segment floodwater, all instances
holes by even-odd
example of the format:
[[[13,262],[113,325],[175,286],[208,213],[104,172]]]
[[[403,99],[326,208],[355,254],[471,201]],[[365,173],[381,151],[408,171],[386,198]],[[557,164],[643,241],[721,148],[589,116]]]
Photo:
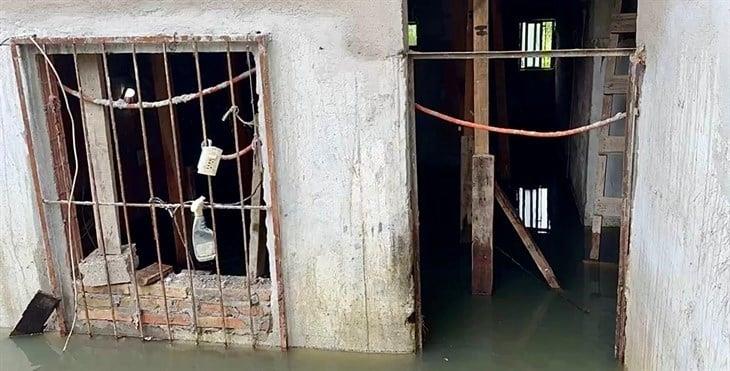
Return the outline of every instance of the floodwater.
[[[426,342],[423,353],[418,355],[377,355],[295,349],[285,352],[274,350],[226,349],[217,346],[171,345],[165,342],[143,342],[137,339],[121,339],[117,341],[107,337],[74,336],[66,353],[61,353],[63,339],[54,334],[11,339],[7,338],[8,330],[0,330],[0,370],[127,370],[300,370],[456,370],[617,370],[618,366],[612,356],[614,310],[615,268],[610,265],[579,265],[575,267],[575,281],[560,282],[568,289],[566,294],[571,301],[591,311],[587,315],[559,295],[550,291],[531,274],[502,274],[502,282],[492,298],[470,296],[459,290],[441,290],[438,299],[424,304],[428,306]]]

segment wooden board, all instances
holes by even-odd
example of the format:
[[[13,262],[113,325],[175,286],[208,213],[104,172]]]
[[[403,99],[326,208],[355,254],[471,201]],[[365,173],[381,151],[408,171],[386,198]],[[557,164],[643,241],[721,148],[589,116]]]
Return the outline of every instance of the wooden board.
[[[86,139],[93,170],[97,201],[102,202],[116,202],[116,186],[114,168],[112,161],[113,152],[112,145],[111,129],[105,107],[93,104],[84,104],[84,116],[87,135]],[[84,95],[95,97],[105,96],[106,88],[102,61],[100,55],[92,54],[78,54],[78,68],[80,88]],[[107,254],[121,254],[121,243],[119,227],[118,212],[116,207],[99,205],[99,222],[103,227],[103,238]]]
[[[493,284],[493,220],[494,198],[494,157],[490,155],[474,155],[472,162],[473,190],[472,195],[473,215],[472,238],[472,294],[479,295],[491,295]]]
[[[60,299],[41,291],[38,291],[25,309],[19,321],[9,336],[11,337],[23,335],[39,334],[43,332],[47,320],[60,303]]]
[[[181,165],[175,154],[177,144],[178,156],[179,156],[179,131],[173,132],[173,124],[170,113],[170,108],[166,106],[155,109],[159,126],[165,170],[165,176],[169,203],[180,203],[184,201],[181,197],[186,197],[181,188],[189,182],[186,173],[180,170]],[[163,55],[153,54],[151,58],[152,72],[155,96],[157,100],[168,99],[166,75]],[[186,241],[182,241],[179,235],[175,233],[175,240],[176,262],[182,266],[186,266],[186,254],[185,245]],[[181,231],[183,238],[187,238],[188,227],[184,211],[175,214],[175,220]],[[169,89],[174,90],[172,84]]]
[[[476,123],[489,124],[489,62],[487,59],[473,59],[473,75],[474,119]],[[473,4],[473,51],[484,51],[489,50],[489,0],[474,0]],[[484,130],[479,130],[474,132],[474,155],[489,154],[489,139],[488,132]]]
[[[157,264],[152,264],[144,268],[135,272],[136,280],[137,284],[141,286],[147,286],[152,284],[160,280],[160,270]],[[162,264],[162,273],[163,277],[172,272],[172,267],[166,264]]]
[[[506,195],[499,186],[495,184],[494,188],[494,192],[496,200],[517,233],[538,268],[550,287],[554,289],[560,289],[557,279],[552,269],[537,245],[532,238],[529,232],[524,226],[512,204]]]

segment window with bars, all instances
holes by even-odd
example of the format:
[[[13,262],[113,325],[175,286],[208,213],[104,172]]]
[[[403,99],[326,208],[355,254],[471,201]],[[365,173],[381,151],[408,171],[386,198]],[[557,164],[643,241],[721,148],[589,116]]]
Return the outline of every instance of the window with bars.
[[[67,242],[51,248],[65,252],[67,261],[55,260],[55,266],[69,265],[67,281],[75,287],[73,298],[80,305],[62,304],[84,318],[88,333],[115,334],[173,340],[173,326],[185,326],[197,340],[205,330],[222,335],[214,341],[253,344],[269,336],[273,322],[270,307],[272,279],[280,283],[278,260],[269,255],[266,225],[278,226],[275,193],[264,195],[264,182],[275,189],[271,158],[262,150],[264,139],[272,138],[269,111],[266,47],[266,37],[153,37],[133,38],[14,38],[11,44],[25,126],[40,139],[29,147],[37,178],[51,180],[49,188],[35,180],[48,219],[59,218],[52,224],[65,226],[48,230],[50,240]],[[198,256],[194,217],[206,219],[214,254],[206,260]],[[204,152],[215,148],[219,160],[212,174],[200,170]],[[204,195],[201,213],[192,213],[191,201]],[[167,337],[144,326],[167,326]],[[161,293],[163,305],[145,306]],[[224,304],[224,297],[236,297],[235,304]],[[276,265],[276,277],[271,277],[270,263]],[[121,296],[121,303],[112,301],[112,294]],[[270,176],[264,180],[264,168],[268,168]],[[133,325],[132,316],[143,326]],[[275,255],[279,244],[272,242]],[[283,316],[283,301],[278,312]]]
[[[539,233],[547,233],[551,228],[551,224],[548,209],[548,188],[544,187],[528,188],[524,188],[520,187],[517,191],[518,211],[525,227],[536,230]]]
[[[553,49],[555,25],[555,20],[541,20],[537,21],[520,22],[520,46],[522,51],[548,51]],[[553,66],[552,57],[537,57],[527,57],[521,58],[520,65],[521,69],[551,69]]]

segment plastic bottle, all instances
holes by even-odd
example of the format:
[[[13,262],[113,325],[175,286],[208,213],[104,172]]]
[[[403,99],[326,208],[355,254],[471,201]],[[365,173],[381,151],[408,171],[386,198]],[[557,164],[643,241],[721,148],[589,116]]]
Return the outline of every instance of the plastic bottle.
[[[192,228],[192,236],[193,248],[196,260],[200,262],[205,262],[213,260],[216,257],[213,231],[207,227],[203,211],[203,204],[206,197],[202,196],[192,202],[191,210],[195,215]]]

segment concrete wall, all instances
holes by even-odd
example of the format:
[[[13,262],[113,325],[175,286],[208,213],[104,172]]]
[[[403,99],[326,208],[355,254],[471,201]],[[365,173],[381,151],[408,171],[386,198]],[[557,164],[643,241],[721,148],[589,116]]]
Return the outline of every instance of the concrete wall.
[[[0,14],[0,39],[18,35],[58,36],[127,36],[167,34],[211,35],[242,34],[258,31],[271,34],[270,57],[278,182],[281,201],[282,259],[290,344],[296,346],[367,351],[407,352],[414,349],[414,326],[405,320],[413,312],[413,283],[411,274],[410,183],[407,149],[406,64],[402,56],[404,11],[403,0],[353,1],[322,0],[302,2],[280,0],[216,1],[135,1],[123,0],[92,5],[73,1],[6,2]],[[9,48],[3,46],[0,50],[0,159],[0,226],[0,322],[0,326],[12,326],[35,289],[48,285],[21,120]]]
[[[694,2],[667,0],[639,2],[638,43],[646,45],[647,63],[637,128],[636,180],[628,274],[628,293],[626,362],[630,369],[730,370],[730,89],[730,54],[726,41],[730,36],[730,3],[722,0]]]

